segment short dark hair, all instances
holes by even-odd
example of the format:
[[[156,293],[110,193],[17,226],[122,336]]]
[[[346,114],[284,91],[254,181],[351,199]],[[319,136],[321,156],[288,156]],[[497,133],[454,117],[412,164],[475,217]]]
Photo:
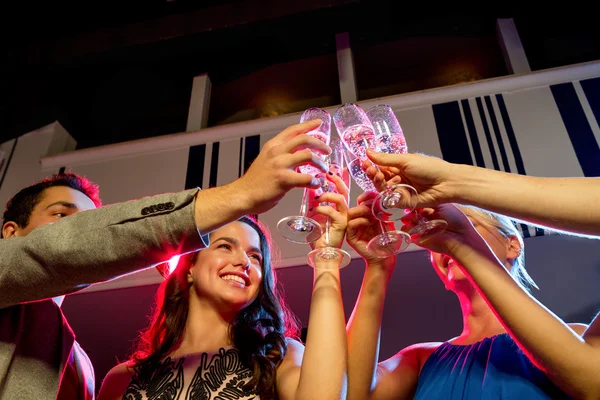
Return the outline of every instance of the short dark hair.
[[[34,209],[41,200],[43,192],[48,188],[58,186],[65,186],[79,191],[84,194],[92,200],[96,207],[100,207],[102,204],[99,195],[99,189],[97,185],[86,178],[71,172],[61,172],[23,189],[13,196],[7,203],[3,216],[3,225],[9,221],[15,222],[19,227],[24,228],[29,224],[29,220]]]

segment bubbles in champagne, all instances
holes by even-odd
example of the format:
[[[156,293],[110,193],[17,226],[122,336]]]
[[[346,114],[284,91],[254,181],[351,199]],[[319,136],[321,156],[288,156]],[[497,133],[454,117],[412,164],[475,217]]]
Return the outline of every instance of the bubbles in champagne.
[[[407,154],[407,147],[405,138],[402,133],[391,133],[389,134],[383,134],[377,137],[377,148],[379,152],[391,154]]]
[[[361,161],[358,157],[349,163],[348,167],[350,174],[359,187],[364,191],[377,191],[373,184],[366,174],[362,169],[361,165]]]
[[[343,141],[347,147],[354,155],[360,159],[366,159],[366,149],[375,149],[375,136],[372,127],[365,125],[353,125],[344,131],[343,136]]]

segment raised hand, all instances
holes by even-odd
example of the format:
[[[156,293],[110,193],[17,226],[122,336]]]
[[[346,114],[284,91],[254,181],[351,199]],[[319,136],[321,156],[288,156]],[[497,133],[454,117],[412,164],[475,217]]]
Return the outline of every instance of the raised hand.
[[[417,154],[387,154],[368,151],[367,154],[370,160],[363,163],[363,167],[371,180],[378,189],[382,189],[385,182],[389,185],[401,183],[413,186],[418,191],[417,208],[430,207],[453,201],[452,183],[453,173],[453,165],[439,158]]]
[[[331,149],[321,141],[305,134],[319,126],[320,120],[313,120],[300,124],[292,125],[270,140],[264,145],[261,151],[248,170],[241,178],[234,182],[237,190],[246,194],[245,198],[248,203],[248,213],[261,213],[273,208],[287,192],[296,187],[306,187],[315,189],[319,187],[319,181],[310,175],[297,172],[297,167],[304,165],[311,165],[326,173],[327,168],[324,162],[314,153],[329,154]]]
[[[415,243],[419,246],[435,252],[450,255],[454,254],[458,247],[465,246],[478,246],[485,243],[473,225],[470,219],[459,209],[453,204],[448,203],[437,206],[433,208],[426,208],[419,211],[420,215],[429,220],[438,219],[446,221],[448,225],[444,231],[425,239]],[[408,231],[418,223],[415,213],[411,213],[402,219],[404,225],[402,229]]]
[[[327,192],[317,195],[318,191],[311,191],[309,201],[309,216],[321,224],[324,232],[326,228],[326,218],[330,217],[329,238],[329,246],[333,247],[340,248],[343,242],[347,227],[348,201],[349,190],[343,178],[332,173],[328,173],[326,177],[330,185],[334,185],[337,192]],[[311,248],[322,248],[328,246],[325,242],[326,235],[322,235],[317,241],[311,244]],[[330,203],[333,205],[319,205],[323,203]],[[347,170],[345,174],[347,180]]]
[[[382,233],[380,223],[373,215],[371,206],[374,199],[378,194],[374,192],[364,192],[357,199],[358,205],[348,210],[347,242],[355,251],[368,262],[381,262],[380,258],[370,253],[367,249],[367,245],[372,238]],[[395,225],[391,222],[384,223],[387,230],[393,229]]]

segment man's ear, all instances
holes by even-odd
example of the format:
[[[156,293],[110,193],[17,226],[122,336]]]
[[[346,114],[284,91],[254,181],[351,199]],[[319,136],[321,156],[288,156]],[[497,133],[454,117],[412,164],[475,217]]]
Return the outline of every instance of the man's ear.
[[[8,221],[3,225],[2,230],[2,237],[5,238],[9,238],[15,236],[19,236],[18,232],[20,228],[19,226],[16,222],[12,221]]]

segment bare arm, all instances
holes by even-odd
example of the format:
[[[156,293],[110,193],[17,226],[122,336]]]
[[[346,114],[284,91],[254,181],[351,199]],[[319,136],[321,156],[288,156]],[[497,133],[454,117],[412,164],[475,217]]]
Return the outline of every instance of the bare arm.
[[[339,260],[321,260],[316,258],[313,287],[305,349],[298,342],[290,342],[289,351],[277,372],[277,390],[280,400],[323,399],[345,399],[347,388],[347,344],[345,328],[345,318],[341,292]],[[330,240],[329,245],[336,248],[341,247],[346,229],[347,211],[346,199],[347,190],[339,177],[330,178],[338,185],[339,194],[327,193],[320,196],[319,202],[332,202],[337,207],[320,206],[315,209],[316,214],[331,217]],[[318,249],[326,245],[323,238],[315,243]]]
[[[349,379],[348,400],[376,399],[381,400],[410,398],[418,381],[418,366],[413,352],[401,352],[393,358],[383,363],[378,367],[381,325],[385,298],[389,282],[395,267],[396,258],[378,259],[370,256],[365,247],[371,238],[380,233],[379,223],[373,217],[370,204],[376,194],[366,193],[358,197],[359,205],[349,210],[348,242],[366,261],[366,269],[358,299],[347,326],[348,342],[348,375]]]
[[[432,216],[447,220],[449,225],[446,232],[424,242],[423,245],[434,251],[447,254],[458,262],[465,274],[498,318],[502,325],[532,362],[542,370],[559,387],[573,398],[584,399],[598,398],[600,394],[600,346],[591,337],[583,338],[521,287],[514,280],[464,214],[452,205],[441,205]]]
[[[600,235],[600,178],[544,178],[505,173],[487,169],[467,166],[458,166],[454,169],[459,172],[455,178],[455,202],[470,204],[537,225],[561,231],[588,235]]]
[[[368,152],[372,161],[382,167],[380,173],[372,166],[368,167],[367,172],[377,183],[385,179],[405,182],[412,185],[419,191],[418,208],[430,207],[449,202],[473,205],[528,222],[532,224],[582,235],[600,235],[600,178],[542,178],[502,172],[478,167],[448,163],[438,158],[415,154],[393,155]]]

